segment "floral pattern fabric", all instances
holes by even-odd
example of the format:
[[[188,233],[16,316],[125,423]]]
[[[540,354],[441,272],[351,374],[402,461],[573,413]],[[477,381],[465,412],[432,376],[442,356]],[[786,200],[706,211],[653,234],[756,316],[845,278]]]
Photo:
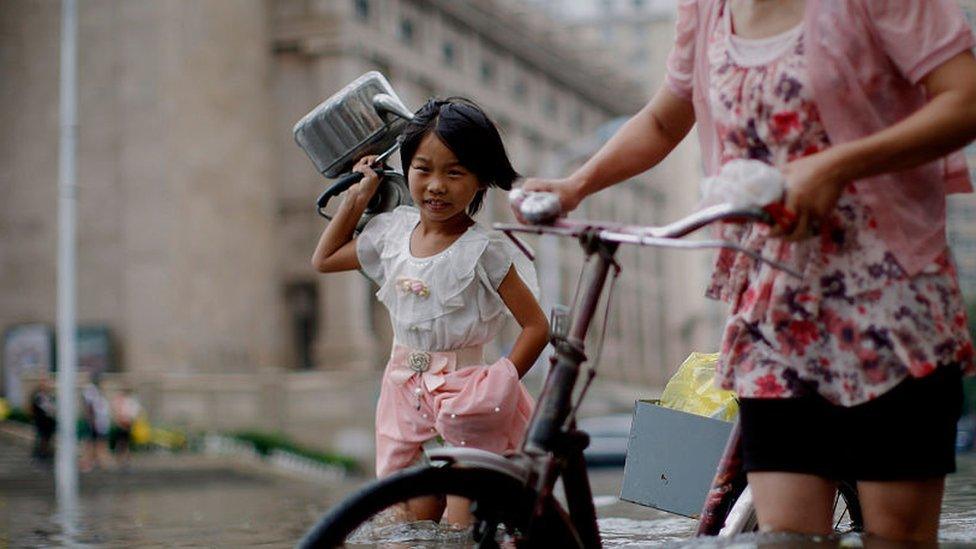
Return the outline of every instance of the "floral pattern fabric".
[[[735,390],[741,398],[787,398],[815,391],[833,403],[851,407],[879,396],[910,375],[921,378],[943,365],[958,363],[971,373],[976,368],[956,273],[948,249],[916,276],[909,277],[879,236],[876,219],[850,183],[844,190],[833,213],[821,223],[819,236],[795,243],[769,237],[767,226],[726,224],[719,228],[720,236],[785,263],[804,275],[800,280],[729,249],[719,253],[707,295],[730,303],[730,313],[724,332],[716,382],[723,388]],[[730,24],[719,24],[709,40],[710,106],[716,122],[723,163],[736,158],[757,159],[780,168],[795,159],[824,150],[831,145],[807,82],[802,31],[793,33],[780,56],[758,64],[736,56]]]

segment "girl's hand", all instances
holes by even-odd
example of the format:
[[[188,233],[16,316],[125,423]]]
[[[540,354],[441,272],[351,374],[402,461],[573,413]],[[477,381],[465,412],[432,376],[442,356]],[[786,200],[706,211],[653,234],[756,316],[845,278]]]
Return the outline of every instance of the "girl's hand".
[[[374,155],[364,157],[353,167],[352,171],[364,174],[364,178],[357,183],[349,187],[348,192],[349,199],[357,199],[361,198],[368,201],[375,193],[378,187],[380,180],[379,175],[372,169],[371,165],[376,158]]]
[[[840,176],[840,170],[830,149],[798,159],[788,163],[783,171],[786,182],[785,204],[787,209],[796,215],[797,222],[789,227],[774,227],[770,234],[775,237],[782,237],[790,241],[802,240],[813,235],[823,219],[834,209],[847,181]]]
[[[526,180],[522,188],[528,192],[549,192],[557,194],[559,197],[562,211],[563,214],[567,214],[575,209],[585,196],[580,192],[578,183],[574,180],[569,178],[555,180],[530,178]]]
[[[337,211],[322,233],[311,261],[313,267],[320,272],[336,272],[357,269],[361,266],[358,259],[354,235],[354,231],[357,223],[366,209],[369,201],[377,190],[380,180],[379,175],[370,167],[376,156],[367,156],[357,162],[351,171],[363,174],[363,178],[348,188]]]

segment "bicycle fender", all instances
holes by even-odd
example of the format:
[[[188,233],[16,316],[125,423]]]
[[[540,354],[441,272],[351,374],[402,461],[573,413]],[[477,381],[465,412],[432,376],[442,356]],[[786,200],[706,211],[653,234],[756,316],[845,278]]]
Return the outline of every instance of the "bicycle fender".
[[[479,449],[451,447],[434,449],[427,452],[428,458],[432,463],[443,462],[460,467],[472,467],[489,469],[510,476],[522,483],[526,483],[529,477],[529,470],[523,465],[503,456]]]

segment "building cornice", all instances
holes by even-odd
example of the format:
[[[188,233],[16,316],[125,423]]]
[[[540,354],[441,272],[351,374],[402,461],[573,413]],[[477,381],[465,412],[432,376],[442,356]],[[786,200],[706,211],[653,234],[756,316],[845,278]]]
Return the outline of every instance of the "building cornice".
[[[628,77],[612,65],[600,61],[598,49],[580,51],[580,46],[556,35],[555,31],[564,27],[548,20],[540,21],[532,17],[546,17],[536,13],[528,14],[517,11],[515,5],[496,0],[413,0],[418,4],[441,14],[448,20],[476,34],[496,51],[504,52],[531,70],[574,93],[611,116],[630,115],[642,107],[646,99],[638,82]],[[344,42],[343,22],[335,17],[307,14],[300,18],[289,17],[274,21],[273,48],[277,51],[297,51],[306,55],[319,55],[355,50],[357,38],[349,36],[351,42]]]
[[[523,63],[581,95],[593,104],[613,115],[633,114],[642,107],[646,100],[639,84],[611,67],[601,63],[596,56],[589,57],[567,38],[562,40],[554,34],[556,29],[562,30],[558,23],[548,21],[541,25],[533,16],[537,14],[517,13],[513,4],[496,0],[418,0],[419,4],[427,5],[439,11],[449,18],[477,32],[485,41],[517,58]]]

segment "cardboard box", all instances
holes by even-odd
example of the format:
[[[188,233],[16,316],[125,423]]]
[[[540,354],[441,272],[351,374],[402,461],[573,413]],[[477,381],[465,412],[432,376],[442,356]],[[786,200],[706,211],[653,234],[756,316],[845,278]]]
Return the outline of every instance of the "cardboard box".
[[[732,423],[661,407],[654,401],[636,401],[630,434],[620,499],[697,519],[715,475],[718,464],[732,428]]]

